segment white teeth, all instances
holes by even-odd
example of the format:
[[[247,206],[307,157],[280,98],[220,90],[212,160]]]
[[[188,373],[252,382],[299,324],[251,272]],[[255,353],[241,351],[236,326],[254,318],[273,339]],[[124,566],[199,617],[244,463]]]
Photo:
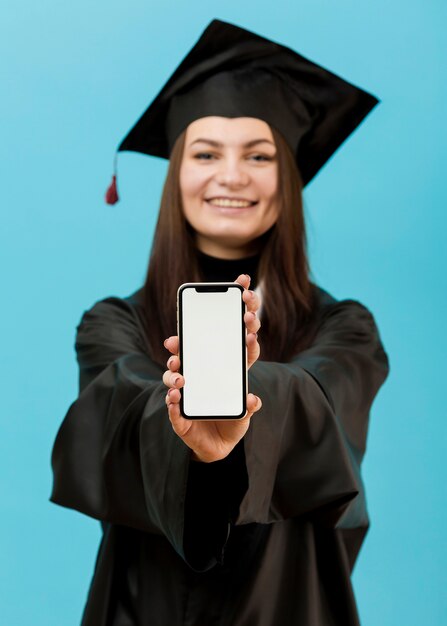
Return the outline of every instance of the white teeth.
[[[241,208],[250,206],[254,203],[248,201],[234,200],[223,198],[215,198],[208,201],[212,205],[223,207],[228,207]]]

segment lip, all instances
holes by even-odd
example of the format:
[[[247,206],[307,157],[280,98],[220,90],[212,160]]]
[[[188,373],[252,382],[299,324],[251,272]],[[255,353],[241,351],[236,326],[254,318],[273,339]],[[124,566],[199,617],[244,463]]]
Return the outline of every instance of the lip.
[[[258,201],[254,204],[244,207],[218,206],[213,204],[207,200],[204,201],[214,214],[219,215],[233,216],[244,215],[248,214],[257,207]]]
[[[215,199],[220,199],[238,201],[250,202],[252,205],[257,203],[258,201],[240,197],[217,196],[212,196],[212,197],[205,198],[205,201],[208,202]]]

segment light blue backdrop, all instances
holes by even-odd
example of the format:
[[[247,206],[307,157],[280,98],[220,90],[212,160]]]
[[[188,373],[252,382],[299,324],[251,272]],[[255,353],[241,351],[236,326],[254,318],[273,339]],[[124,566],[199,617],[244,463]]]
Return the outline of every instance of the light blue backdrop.
[[[391,360],[392,373],[374,405],[365,470],[372,526],[356,567],[354,581],[363,626],[446,625],[445,563],[447,559],[445,487],[446,425],[445,398],[445,333],[446,123],[446,48],[443,41],[447,15],[445,0],[281,0],[263,5],[256,0],[216,2],[80,1],[72,2],[13,0],[0,11],[1,98],[0,185],[1,322],[0,563],[0,623],[9,626],[77,626],[90,580],[100,534],[97,521],[48,503],[51,485],[50,452],[56,431],[78,387],[73,345],[75,329],[83,310],[105,295],[127,295],[142,284],[166,162],[130,153],[119,156],[121,203],[112,208],[103,204],[103,193],[109,181],[115,147],[213,17],[231,21],[290,46],[382,98],[379,105],[306,190],[311,259],[315,278],[337,297],[357,297],[374,312]]]

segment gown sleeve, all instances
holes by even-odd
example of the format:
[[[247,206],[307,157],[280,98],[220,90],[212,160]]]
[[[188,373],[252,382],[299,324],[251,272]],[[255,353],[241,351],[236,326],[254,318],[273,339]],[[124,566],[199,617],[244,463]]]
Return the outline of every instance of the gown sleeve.
[[[366,307],[354,300],[333,301],[324,308],[319,326],[311,346],[287,363],[257,361],[249,371],[249,389],[262,398],[263,407],[254,417],[244,442],[249,486],[241,504],[237,523],[269,523],[293,517],[306,516],[316,523],[333,528],[355,529],[369,526],[360,469],[360,465],[365,449],[369,415],[373,399],[389,372],[388,361],[373,317]]]
[[[195,515],[192,504],[200,489],[187,483],[203,481],[197,467],[188,471],[199,463],[191,462],[191,451],[174,432],[169,421],[165,402],[166,388],[162,381],[163,369],[151,360],[146,350],[141,322],[134,308],[125,299],[109,298],[97,303],[84,314],[78,327],[75,344],[80,374],[79,396],[69,409],[58,432],[52,454],[54,482],[50,501],[79,511],[103,522],[127,526],[165,537],[181,557],[193,568],[206,569],[215,563],[228,535],[228,514],[221,500],[213,501],[212,493],[207,495],[208,509],[203,508],[203,519],[213,518],[212,530],[197,546],[197,556],[194,549],[194,524],[188,523],[188,558],[185,557],[185,510],[191,518]],[[230,459],[212,469],[214,481],[222,480],[226,468],[233,464]]]

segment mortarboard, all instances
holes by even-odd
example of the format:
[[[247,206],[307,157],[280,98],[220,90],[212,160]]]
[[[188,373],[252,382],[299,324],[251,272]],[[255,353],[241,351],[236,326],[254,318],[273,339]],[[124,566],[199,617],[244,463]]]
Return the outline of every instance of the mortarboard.
[[[146,110],[119,145],[118,151],[134,151],[168,159],[176,138],[193,120],[212,115],[231,117],[255,117],[263,120],[281,132],[294,154],[304,186],[310,181],[336,150],[378,102],[377,98],[309,60],[289,48],[235,25],[218,20],[213,20]],[[117,202],[116,171],[106,195],[106,201],[110,204]]]

